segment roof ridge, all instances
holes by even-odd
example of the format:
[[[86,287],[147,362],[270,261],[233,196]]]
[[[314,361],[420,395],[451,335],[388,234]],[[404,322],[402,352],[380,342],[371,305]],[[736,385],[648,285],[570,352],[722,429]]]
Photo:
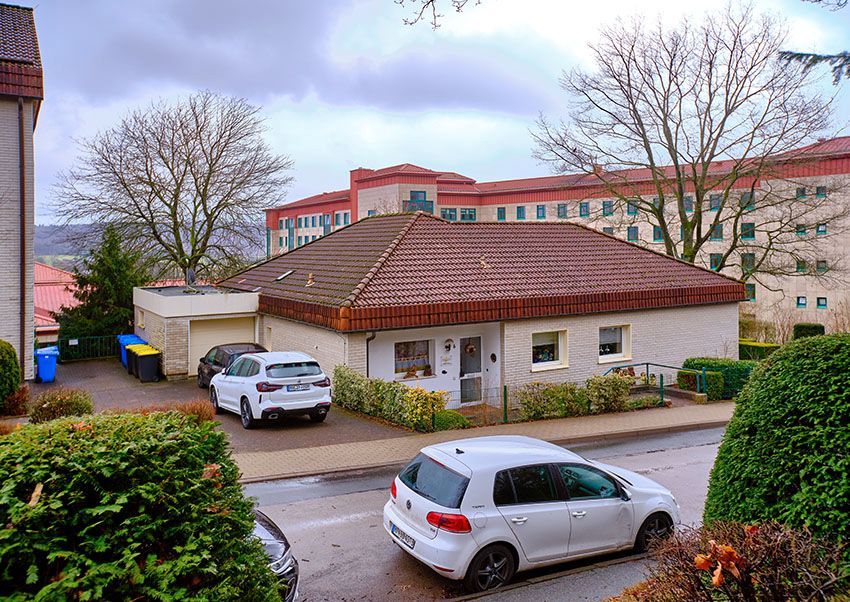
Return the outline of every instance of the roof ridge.
[[[355,287],[345,300],[341,303],[340,307],[351,307],[358,297],[375,276],[380,270],[401,241],[417,220],[425,214],[418,210],[401,230],[367,273]]]

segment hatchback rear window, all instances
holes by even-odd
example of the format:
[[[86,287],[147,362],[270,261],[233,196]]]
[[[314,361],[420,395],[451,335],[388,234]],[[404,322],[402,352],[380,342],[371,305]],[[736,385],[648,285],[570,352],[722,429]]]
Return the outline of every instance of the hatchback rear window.
[[[424,454],[420,454],[400,472],[399,478],[405,485],[421,496],[435,503],[448,508],[459,508],[469,482],[468,478],[453,471],[440,464]]]
[[[314,362],[294,362],[290,363],[270,364],[266,369],[266,373],[269,378],[290,378],[312,376],[321,374],[321,369],[318,363]]]

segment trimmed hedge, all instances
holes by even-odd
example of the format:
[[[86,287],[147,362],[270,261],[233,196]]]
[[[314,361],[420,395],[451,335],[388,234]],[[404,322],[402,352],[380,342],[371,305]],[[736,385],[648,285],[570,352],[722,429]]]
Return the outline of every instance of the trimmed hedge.
[[[817,323],[796,323],[793,327],[792,339],[797,340],[796,339],[814,336],[820,336],[825,334],[825,328],[823,324]]]
[[[81,416],[93,413],[93,404],[91,396],[87,391],[68,388],[54,388],[46,391],[38,396],[30,405],[28,409],[29,421],[34,424],[45,422],[58,418],[68,416]]]
[[[21,382],[21,372],[17,354],[13,346],[5,340],[0,340],[0,414],[6,414],[5,407],[5,400],[19,389]]]
[[[113,414],[61,419],[37,425],[28,425],[0,439],[0,598],[13,597],[17,600],[241,600],[279,602],[281,596],[261,544],[251,537],[253,526],[252,501],[245,497],[237,480],[240,472],[230,456],[226,435],[211,422],[202,422],[175,412],[146,415]]]
[[[739,340],[739,357],[742,360],[749,360],[758,361],[767,357],[782,346],[778,344],[754,341],[745,339]]]
[[[574,383],[531,383],[516,389],[515,398],[520,407],[519,414],[521,420],[528,421],[560,417],[567,417],[587,415],[590,410],[590,401],[585,390]]]
[[[448,398],[447,393],[441,391],[429,392],[421,387],[412,388],[402,383],[384,381],[376,378],[370,379],[344,365],[338,365],[334,371],[334,402],[340,406],[420,431],[427,432],[433,431],[436,424],[436,415],[445,409]]]
[[[739,394],[750,376],[753,369],[757,366],[757,362],[750,360],[737,360],[726,358],[695,357],[686,359],[682,368],[701,370],[705,367],[707,371],[718,372],[723,375],[723,390],[720,399],[732,399]]]
[[[631,386],[635,379],[629,375],[617,374],[609,374],[604,376],[592,376],[586,382],[586,392],[593,413],[600,413],[619,412],[624,410],[629,397]]]
[[[433,430],[438,431],[464,429],[468,428],[472,426],[471,422],[464,416],[455,410],[443,410],[436,412],[434,419],[435,428]]]
[[[713,401],[723,399],[724,387],[724,378],[722,373],[714,371],[706,371],[706,390],[702,392],[707,395],[707,401]],[[677,371],[677,386],[681,389],[691,391],[697,391],[697,374],[692,372],[684,371]]]
[[[850,542],[850,433],[850,334],[835,334],[819,337],[809,337],[793,341],[759,364],[738,398],[734,414],[724,435],[710,479],[704,517],[705,521],[734,520],[746,522],[776,520],[794,527],[809,527],[815,535]]]

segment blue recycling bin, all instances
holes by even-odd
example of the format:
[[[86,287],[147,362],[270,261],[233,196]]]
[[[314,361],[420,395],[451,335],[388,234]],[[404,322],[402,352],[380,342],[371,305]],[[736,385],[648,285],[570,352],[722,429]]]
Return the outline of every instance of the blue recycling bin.
[[[146,341],[134,334],[123,334],[116,337],[118,341],[121,352],[121,362],[126,367],[128,366],[128,362],[126,350],[126,345],[137,344],[146,344]]]
[[[59,351],[57,346],[51,346],[36,350],[35,355],[37,366],[38,379],[42,382],[51,382],[55,381],[57,363],[59,355]]]

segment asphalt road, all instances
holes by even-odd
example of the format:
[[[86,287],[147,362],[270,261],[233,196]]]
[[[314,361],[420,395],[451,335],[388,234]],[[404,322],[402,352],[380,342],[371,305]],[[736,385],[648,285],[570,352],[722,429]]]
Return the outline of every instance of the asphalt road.
[[[442,600],[462,597],[462,592],[457,583],[442,578],[410,557],[389,540],[381,524],[382,507],[388,498],[390,482],[398,471],[383,469],[343,475],[285,480],[247,485],[246,493],[257,498],[259,507],[279,524],[292,543],[294,552],[301,564],[301,598],[302,602],[372,600]],[[680,503],[683,523],[694,524],[699,522],[705,497],[708,476],[723,429],[708,429],[645,438],[570,447],[586,457],[625,467],[650,477],[670,488]],[[603,600],[620,592],[624,587],[642,580],[646,560],[639,556],[621,554],[588,561],[568,563],[517,575],[514,587],[478,599],[489,601]]]

